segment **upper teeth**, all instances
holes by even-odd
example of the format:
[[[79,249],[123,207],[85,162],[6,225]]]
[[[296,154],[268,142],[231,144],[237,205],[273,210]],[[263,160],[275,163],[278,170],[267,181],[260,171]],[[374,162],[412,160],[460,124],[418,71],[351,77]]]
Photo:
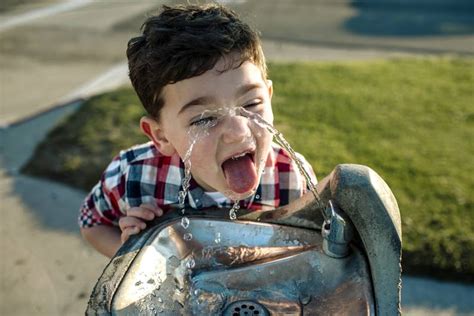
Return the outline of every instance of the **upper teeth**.
[[[239,154],[232,157],[233,160],[235,160],[246,155],[245,151],[244,153]]]

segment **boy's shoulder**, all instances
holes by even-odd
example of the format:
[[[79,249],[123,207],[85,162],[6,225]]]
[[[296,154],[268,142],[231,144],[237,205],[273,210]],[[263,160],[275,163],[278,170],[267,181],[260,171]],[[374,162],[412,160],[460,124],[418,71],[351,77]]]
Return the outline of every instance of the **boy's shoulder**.
[[[123,164],[128,165],[132,165],[137,163],[141,163],[148,160],[153,159],[158,159],[167,157],[162,155],[157,149],[151,141],[141,144],[135,145],[127,149],[121,151],[114,160],[118,160]]]
[[[163,155],[155,146],[152,142],[142,143],[121,151],[112,161],[106,169],[103,175],[103,179],[107,186],[112,187],[119,185],[122,181],[123,175],[127,181],[149,182],[154,180],[159,174],[163,172],[180,175],[179,169],[183,167],[179,155],[167,156]]]
[[[287,150],[286,150],[278,144],[272,142],[272,153],[271,151],[272,157],[271,156],[272,160],[274,166],[287,165],[291,165],[293,161]]]
[[[271,168],[277,169],[281,176],[285,177],[285,174],[289,174],[291,173],[300,176],[301,172],[296,161],[292,158],[288,151],[278,144],[272,143],[273,155],[271,165],[267,164],[267,169],[270,165]],[[301,154],[295,151],[294,154],[301,164],[301,167],[303,167],[312,179],[313,183],[317,183],[317,178],[311,165],[305,157]]]

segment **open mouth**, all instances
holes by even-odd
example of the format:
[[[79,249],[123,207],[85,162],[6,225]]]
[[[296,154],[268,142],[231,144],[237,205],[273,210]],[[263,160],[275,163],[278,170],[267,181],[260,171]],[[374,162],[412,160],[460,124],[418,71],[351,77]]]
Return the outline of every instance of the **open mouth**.
[[[248,156],[254,163],[254,158],[255,152],[243,152],[243,153],[235,155],[228,159],[236,160],[240,159],[246,156]]]
[[[227,161],[231,160],[233,161],[237,161],[241,159],[250,159],[254,164],[255,162],[256,150],[254,149],[248,149],[243,151],[232,155],[227,157],[222,163],[221,166],[222,169],[224,169],[224,165],[225,165]]]
[[[258,183],[256,166],[255,165],[255,151],[254,150],[250,151],[246,151],[236,154],[235,154],[224,161],[221,166],[228,186],[233,192],[240,193],[245,193],[250,191],[254,189]]]

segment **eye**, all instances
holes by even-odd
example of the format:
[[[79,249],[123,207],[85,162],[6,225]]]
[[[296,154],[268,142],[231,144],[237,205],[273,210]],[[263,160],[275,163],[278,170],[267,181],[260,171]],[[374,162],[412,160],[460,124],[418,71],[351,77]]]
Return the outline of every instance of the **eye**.
[[[195,126],[202,126],[210,124],[214,122],[218,118],[214,117],[210,116],[210,117],[199,118],[191,122],[190,125]]]
[[[263,102],[259,100],[255,100],[257,101],[252,101],[252,102],[247,104],[243,106],[246,109],[252,109],[252,110],[258,107],[263,104]]]

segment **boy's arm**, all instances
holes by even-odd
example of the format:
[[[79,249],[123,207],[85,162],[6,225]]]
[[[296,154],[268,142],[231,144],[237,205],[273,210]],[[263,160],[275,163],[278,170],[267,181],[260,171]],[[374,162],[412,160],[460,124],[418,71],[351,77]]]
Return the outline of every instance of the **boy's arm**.
[[[143,204],[138,207],[133,207],[127,210],[126,216],[121,217],[119,221],[119,227],[107,225],[98,225],[90,227],[82,227],[80,228],[82,236],[98,251],[108,257],[112,258],[124,242],[132,235],[138,234],[139,232],[147,227],[146,222],[163,215],[162,209],[156,206],[148,204]]]
[[[80,230],[83,237],[85,239],[98,251],[102,254],[110,258],[112,258],[121,246],[121,232],[120,228],[112,226],[104,225],[99,225],[91,227],[81,227]]]
[[[119,218],[124,215],[118,205],[123,204],[124,191],[119,190],[123,174],[121,168],[122,162],[122,152],[112,160],[103,173],[98,183],[94,186],[89,194],[84,201],[79,212],[79,217],[78,221],[82,237],[95,248],[100,253],[110,258],[113,257],[122,244],[121,241],[121,231],[118,225]]]

